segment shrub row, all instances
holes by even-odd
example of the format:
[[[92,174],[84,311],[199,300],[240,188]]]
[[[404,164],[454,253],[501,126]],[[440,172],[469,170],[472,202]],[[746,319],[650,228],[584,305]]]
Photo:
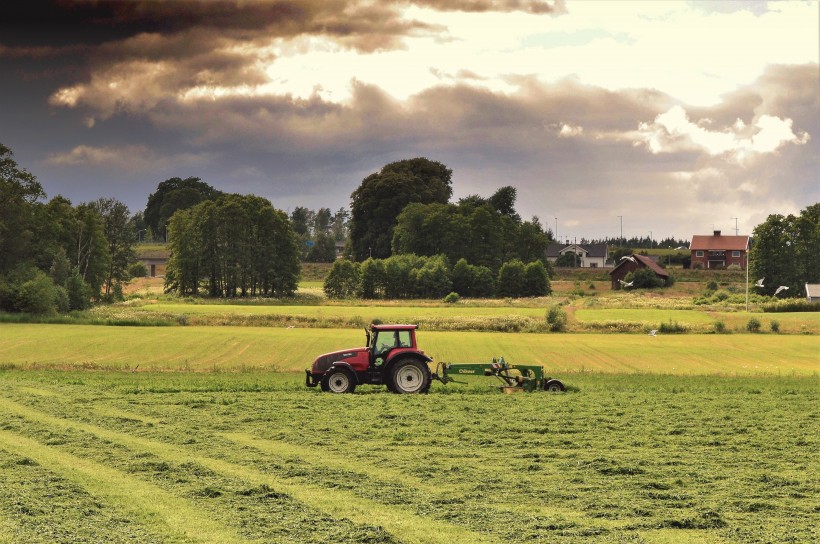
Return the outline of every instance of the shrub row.
[[[552,293],[546,266],[540,261],[534,261],[525,265],[521,260],[515,260],[504,263],[495,277],[488,267],[471,265],[464,259],[460,259],[452,268],[444,255],[425,257],[406,254],[393,256],[386,259],[368,259],[360,264],[343,259],[336,261],[325,279],[324,290],[329,298],[343,299],[356,297],[370,299],[442,298],[446,295],[453,301],[453,293],[465,297],[488,297],[493,295],[512,298],[528,296],[544,296]]]

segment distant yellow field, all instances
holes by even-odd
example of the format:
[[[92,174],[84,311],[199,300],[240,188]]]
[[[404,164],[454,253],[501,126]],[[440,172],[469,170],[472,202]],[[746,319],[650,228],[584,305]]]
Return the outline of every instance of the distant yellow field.
[[[773,375],[782,374],[811,375],[820,371],[820,338],[812,335],[739,334],[717,335],[567,334],[534,334],[447,332],[428,332],[421,330],[418,335],[421,347],[437,361],[458,362],[481,362],[503,355],[509,362],[542,364],[552,372],[653,373],[683,375]],[[365,333],[350,329],[320,329],[241,327],[113,327],[77,325],[6,324],[0,327],[0,366],[23,368],[43,367],[137,369],[240,370],[244,368],[261,368],[282,371],[298,371],[306,367],[318,354],[363,345]]]

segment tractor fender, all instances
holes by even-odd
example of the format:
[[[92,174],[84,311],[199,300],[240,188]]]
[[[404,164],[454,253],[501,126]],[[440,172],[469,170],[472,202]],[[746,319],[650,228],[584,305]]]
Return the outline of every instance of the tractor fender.
[[[343,361],[338,361],[331,364],[325,372],[325,375],[335,368],[343,368],[347,370],[356,384],[360,384],[359,376],[355,369],[348,363]]]
[[[389,370],[396,361],[407,358],[412,358],[424,363],[432,362],[434,360],[424,354],[414,351],[407,351],[405,352],[401,352],[394,355],[392,354],[384,366],[385,371]]]

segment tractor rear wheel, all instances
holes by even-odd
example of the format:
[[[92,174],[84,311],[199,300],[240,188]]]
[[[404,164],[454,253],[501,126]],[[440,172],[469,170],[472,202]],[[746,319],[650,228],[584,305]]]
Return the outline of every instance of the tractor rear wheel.
[[[321,387],[323,391],[335,393],[353,393],[356,386],[352,377],[347,370],[340,368],[334,368],[326,372],[321,381]]]
[[[430,387],[432,379],[428,366],[424,363],[415,359],[404,359],[395,363],[390,371],[390,380],[388,389],[396,393],[403,394],[408,394],[427,393]]]

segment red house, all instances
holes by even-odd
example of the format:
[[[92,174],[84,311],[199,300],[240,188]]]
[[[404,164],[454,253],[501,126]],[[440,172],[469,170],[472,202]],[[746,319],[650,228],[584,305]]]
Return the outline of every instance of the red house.
[[[690,247],[692,268],[713,269],[724,269],[735,264],[745,270],[747,266],[747,258],[749,247],[749,236],[727,236],[721,235],[721,231],[715,230],[712,235],[693,235]]]

